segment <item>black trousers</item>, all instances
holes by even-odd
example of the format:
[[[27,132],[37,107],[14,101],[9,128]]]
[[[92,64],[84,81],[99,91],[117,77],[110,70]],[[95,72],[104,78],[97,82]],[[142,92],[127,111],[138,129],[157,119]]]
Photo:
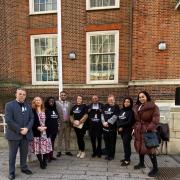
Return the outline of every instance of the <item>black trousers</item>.
[[[48,154],[48,158],[51,159],[53,157],[54,145],[57,134],[52,134],[48,137],[50,137],[52,145],[52,151]]]
[[[85,146],[84,137],[86,130],[83,128],[81,129],[74,127],[75,132],[77,137],[77,141],[78,147],[80,151],[84,151],[85,150]]]
[[[9,147],[9,173],[10,175],[15,174],[16,154],[17,156],[18,147],[20,151],[20,162],[21,170],[26,170],[28,169],[27,162],[28,146],[28,141],[25,137],[20,140],[10,140],[8,141]]]
[[[117,135],[116,131],[104,131],[103,134],[105,143],[105,147],[107,151],[107,156],[111,158],[114,158],[115,154],[116,142]]]
[[[93,152],[93,154],[101,155],[102,152],[101,151],[102,137],[102,135],[99,136],[95,136],[91,135],[91,141]]]
[[[131,131],[124,131],[126,132],[122,132],[121,135],[122,140],[123,144],[124,154],[124,158],[126,161],[130,161],[131,151],[131,139],[132,141]]]

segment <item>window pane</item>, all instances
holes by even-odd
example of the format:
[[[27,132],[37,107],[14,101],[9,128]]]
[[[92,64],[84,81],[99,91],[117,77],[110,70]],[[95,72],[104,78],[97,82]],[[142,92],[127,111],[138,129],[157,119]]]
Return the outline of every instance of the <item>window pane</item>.
[[[103,0],[96,0],[96,7],[102,7],[103,5]]]
[[[52,4],[51,3],[47,3],[46,6],[46,11],[51,11],[52,9]]]
[[[45,11],[45,4],[40,4],[40,11]]]
[[[36,80],[39,81],[58,81],[58,65],[57,56],[51,56],[47,57],[43,56],[45,57],[36,57]]]
[[[111,35],[102,35],[90,36],[90,50],[91,48],[90,55],[90,80],[114,80],[114,76],[115,70],[114,66],[115,56],[115,35],[113,34]]]
[[[35,49],[35,53],[36,71],[36,81],[58,81],[58,67],[57,48],[57,38],[43,37],[34,40]]]
[[[111,6],[115,6],[115,0],[109,0],[110,2],[109,6],[110,5]]]
[[[103,6],[108,6],[109,4],[109,0],[103,0]]]
[[[115,6],[116,5],[116,1],[114,0],[90,0],[90,8],[96,7],[100,7]]]
[[[53,3],[52,6],[52,10],[57,10],[57,3]]]
[[[34,11],[37,12],[44,11],[48,11],[57,10],[57,0],[34,0]]]
[[[90,0],[90,7],[96,7],[96,0]]]

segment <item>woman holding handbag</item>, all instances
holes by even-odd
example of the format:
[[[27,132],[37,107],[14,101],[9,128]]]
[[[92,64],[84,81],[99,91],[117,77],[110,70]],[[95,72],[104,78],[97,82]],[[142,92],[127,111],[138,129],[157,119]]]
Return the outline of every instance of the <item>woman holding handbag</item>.
[[[87,120],[88,116],[88,110],[86,105],[84,103],[83,105],[83,100],[82,96],[78,95],[76,99],[76,103],[72,108],[70,114],[70,120],[74,128],[77,138],[77,140],[79,151],[77,155],[77,157],[82,158],[86,157],[85,156],[85,147],[84,136],[86,131],[85,122]]]
[[[156,148],[154,147],[147,147],[147,145],[145,145],[145,138],[144,138],[146,133],[149,132],[153,134],[156,130],[160,117],[159,109],[155,104],[155,103],[151,101],[150,95],[145,91],[141,91],[138,95],[137,101],[134,107],[133,107],[135,119],[134,130],[133,129],[134,139],[135,137],[134,142],[135,148],[137,152],[139,155],[139,162],[135,167],[134,165],[134,169],[138,169],[145,168],[144,161],[144,154],[148,154],[151,160],[153,166],[152,170],[148,173],[148,176],[153,177],[157,176],[158,174],[158,168],[156,154]]]

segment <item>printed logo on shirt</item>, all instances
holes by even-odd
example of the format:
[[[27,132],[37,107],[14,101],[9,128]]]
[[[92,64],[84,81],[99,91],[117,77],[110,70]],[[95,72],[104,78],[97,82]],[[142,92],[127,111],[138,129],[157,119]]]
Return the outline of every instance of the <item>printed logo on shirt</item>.
[[[52,111],[51,118],[58,118],[58,115],[54,112],[56,111]]]
[[[118,117],[121,119],[126,119],[125,112],[123,112],[123,114]]]
[[[81,111],[78,106],[73,112],[75,114],[81,113]]]
[[[105,110],[105,114],[110,115],[113,113],[111,108],[107,108],[109,109],[106,111]]]

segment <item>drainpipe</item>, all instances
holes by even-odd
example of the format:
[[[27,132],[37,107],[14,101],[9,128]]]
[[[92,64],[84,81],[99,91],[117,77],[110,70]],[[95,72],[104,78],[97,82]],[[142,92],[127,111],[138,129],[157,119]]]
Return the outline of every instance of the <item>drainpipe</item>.
[[[57,27],[58,31],[58,43],[57,41],[58,45],[58,70],[59,86],[59,95],[60,93],[63,89],[63,85],[62,72],[62,21],[61,6],[61,0],[57,0],[57,23],[58,29]]]
[[[134,0],[131,0],[130,18],[129,17],[130,25],[130,32],[129,30],[130,34],[130,43],[129,58],[129,62],[128,77],[128,95],[129,93],[129,82],[131,81],[132,73],[132,59],[133,45],[133,16],[134,4]]]

